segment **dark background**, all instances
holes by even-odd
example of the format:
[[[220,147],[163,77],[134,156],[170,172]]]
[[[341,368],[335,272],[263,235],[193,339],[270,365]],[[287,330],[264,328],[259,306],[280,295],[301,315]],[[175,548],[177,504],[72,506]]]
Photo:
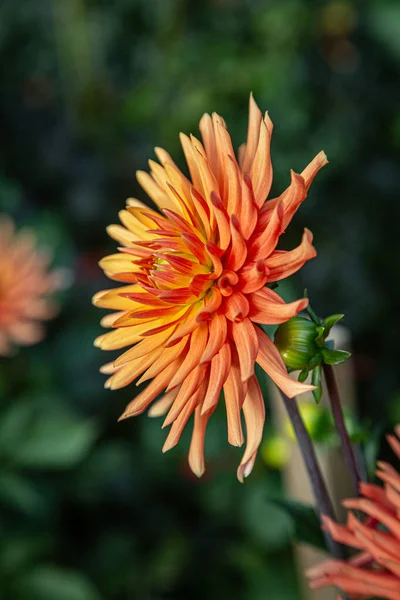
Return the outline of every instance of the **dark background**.
[[[399,336],[400,178],[400,4],[396,1],[214,0],[195,2],[188,0],[7,0],[0,5],[0,211],[11,214],[19,226],[34,225],[43,243],[54,248],[56,265],[70,268],[74,284],[61,295],[62,313],[49,327],[46,341],[0,363],[0,596],[6,600],[173,600],[228,598],[241,600],[295,600],[298,596],[290,546],[294,523],[266,497],[281,493],[279,472],[271,468],[263,452],[250,479],[242,487],[234,476],[242,452],[227,446],[224,414],[213,418],[207,440],[208,471],[200,482],[191,475],[186,464],[187,436],[167,456],[160,453],[165,434],[157,422],[144,416],[118,424],[116,420],[134,393],[133,388],[112,393],[104,390],[98,367],[111,358],[93,347],[102,313],[91,306],[91,295],[108,285],[96,262],[116,247],[104,233],[130,195],[146,200],[135,180],[136,169],[146,169],[155,144],[166,148],[183,168],[178,131],[198,133],[197,125],[202,113],[216,111],[226,119],[236,147],[245,139],[248,97],[251,89],[262,110],[268,108],[275,125],[273,142],[274,192],[287,187],[290,167],[299,172],[323,148],[331,162],[319,175],[284,239],[286,249],[298,244],[304,225],[314,232],[318,256],[294,279],[297,296],[307,285],[314,309],[322,315],[343,311],[352,334],[360,416],[371,430],[384,429],[400,419]]]

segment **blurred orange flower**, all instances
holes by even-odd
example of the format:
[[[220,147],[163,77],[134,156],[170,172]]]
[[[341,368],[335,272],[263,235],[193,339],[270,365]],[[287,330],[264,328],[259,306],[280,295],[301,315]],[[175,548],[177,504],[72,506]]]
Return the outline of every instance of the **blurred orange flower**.
[[[376,597],[391,600],[400,600],[400,474],[389,464],[380,461],[376,475],[384,482],[384,487],[365,483],[359,484],[362,497],[343,501],[344,507],[366,514],[365,520],[360,519],[350,510],[346,526],[339,525],[327,517],[323,517],[325,527],[336,541],[337,541],[362,551],[346,562],[334,560],[325,562],[309,570],[308,575],[311,579],[311,587],[316,589],[328,586],[337,586],[352,598],[367,599]],[[388,435],[387,440],[400,460],[400,427],[397,427],[397,435]]]
[[[129,285],[100,292],[94,298],[94,305],[118,311],[104,318],[102,324],[115,330],[98,337],[95,344],[106,351],[134,345],[115,361],[104,366],[102,371],[111,375],[105,386],[114,389],[127,385],[142,374],[137,384],[152,379],[151,383],[128,405],[121,419],[142,413],[161,392],[166,392],[150,409],[150,416],[167,414],[164,425],[172,425],[163,450],[168,450],[176,444],[190,416],[194,412],[194,426],[189,455],[190,466],[199,477],[204,471],[204,436],[207,423],[224,389],[229,442],[238,447],[244,443],[240,414],[243,409],[247,432],[247,446],[238,470],[240,481],[251,472],[262,436],[264,417],[264,402],[254,371],[256,361],[289,397],[314,388],[291,379],[277,349],[258,324],[279,324],[291,318],[307,306],[307,298],[287,304],[265,284],[288,277],[316,255],[310,230],[305,229],[301,245],[289,252],[276,249],[278,241],[303,200],[318,170],[328,162],[321,151],[300,175],[292,172],[290,185],[279,197],[266,201],[272,182],[270,144],[273,125],[267,113],[263,116],[251,96],[247,143],[240,148],[237,161],[224,120],[216,114],[203,116],[199,125],[203,141],[181,134],[181,142],[192,180],[185,177],[167,152],[157,147],[155,151],[160,163],[149,161],[151,173],[137,172],[138,181],[162,213],[150,209],[136,199],[128,199],[127,208],[119,213],[122,225],[110,225],[108,234],[121,244],[120,253],[107,256],[99,263],[107,276]]]
[[[52,318],[58,313],[58,306],[48,297],[62,286],[62,278],[59,272],[49,270],[50,258],[46,252],[36,249],[36,240],[33,232],[25,230],[16,233],[11,219],[4,215],[0,215],[0,356],[10,355],[15,345],[32,345],[42,340],[45,332],[41,322]]]

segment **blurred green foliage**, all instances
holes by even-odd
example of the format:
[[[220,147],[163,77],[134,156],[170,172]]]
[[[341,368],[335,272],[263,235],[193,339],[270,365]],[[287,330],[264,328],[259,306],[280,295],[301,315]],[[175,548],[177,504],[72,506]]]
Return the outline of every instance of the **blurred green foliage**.
[[[0,371],[0,587],[3,600],[149,600],[229,597],[239,600],[281,600],[296,600],[299,596],[291,553],[294,524],[291,514],[266,499],[281,496],[279,476],[258,462],[249,482],[241,487],[234,478],[241,451],[228,447],[223,410],[211,422],[207,443],[208,469],[203,481],[194,480],[186,467],[187,434],[179,447],[164,456],[160,453],[165,433],[145,416],[119,424],[115,421],[135,389],[105,392],[98,367],[108,359],[92,346],[100,315],[90,304],[91,294],[108,285],[96,264],[113,247],[104,230],[130,195],[145,199],[135,180],[135,169],[144,169],[155,145],[164,146],[183,167],[177,132],[196,132],[201,113],[215,110],[225,117],[237,147],[245,138],[248,95],[252,89],[261,108],[268,108],[276,126],[273,141],[274,191],[282,190],[289,183],[289,168],[300,171],[322,147],[331,162],[318,177],[307,200],[284,238],[285,247],[296,245],[305,225],[313,230],[319,257],[305,268],[297,280],[300,293],[306,283],[317,313],[343,312],[354,335],[354,352],[361,413],[384,428],[389,414],[398,415],[391,400],[399,393],[398,346],[400,281],[397,275],[400,244],[398,225],[400,216],[398,162],[400,142],[399,75],[400,45],[400,4],[394,1],[224,0],[116,0],[112,3],[101,0],[21,0],[0,6],[0,68],[3,76],[0,104],[0,211],[10,212],[19,224],[36,225],[43,243],[54,248],[56,263],[73,269],[73,287],[62,295],[62,314],[50,325],[46,342],[1,362]]]

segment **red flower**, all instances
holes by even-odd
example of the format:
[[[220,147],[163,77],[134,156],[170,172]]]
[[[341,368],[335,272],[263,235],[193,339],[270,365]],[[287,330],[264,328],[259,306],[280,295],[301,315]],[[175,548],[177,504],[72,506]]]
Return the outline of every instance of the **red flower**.
[[[343,502],[344,506],[367,515],[364,521],[350,510],[346,526],[339,525],[327,517],[323,518],[325,527],[335,540],[359,550],[359,553],[347,561],[330,560],[308,570],[312,588],[322,588],[328,586],[337,586],[352,598],[365,599],[377,597],[390,600],[400,600],[400,474],[389,464],[382,462],[378,464],[377,476],[384,482],[384,487],[365,483],[360,484],[361,498],[350,499]],[[400,459],[400,440],[394,435],[389,435],[387,438],[394,452]],[[397,436],[400,436],[400,427],[397,427]]]

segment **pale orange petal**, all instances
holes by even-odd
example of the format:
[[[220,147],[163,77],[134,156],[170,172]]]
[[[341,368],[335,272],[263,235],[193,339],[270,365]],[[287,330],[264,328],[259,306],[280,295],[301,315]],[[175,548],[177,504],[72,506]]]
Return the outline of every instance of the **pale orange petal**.
[[[262,440],[263,430],[265,418],[265,406],[260,387],[255,376],[252,376],[248,382],[248,389],[246,397],[243,404],[243,410],[246,426],[247,442],[246,449],[237,472],[237,476],[239,481],[243,482],[244,478],[249,475],[253,467],[259,446]]]

